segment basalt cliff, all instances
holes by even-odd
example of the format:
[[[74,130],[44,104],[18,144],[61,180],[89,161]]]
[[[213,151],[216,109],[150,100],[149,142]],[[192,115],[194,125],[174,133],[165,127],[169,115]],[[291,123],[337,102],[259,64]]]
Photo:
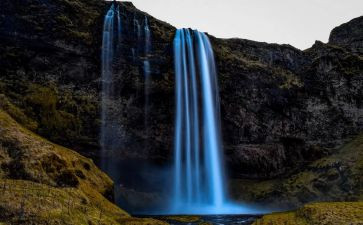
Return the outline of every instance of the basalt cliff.
[[[270,44],[241,39],[220,39],[209,35],[216,59],[219,81],[225,163],[231,180],[230,189],[234,197],[245,202],[268,204],[283,207],[296,207],[311,201],[322,200],[351,201],[362,200],[363,146],[362,138],[363,120],[363,16],[339,26],[332,31],[328,43],[317,42],[310,48],[302,51],[289,45]],[[100,57],[101,53],[103,18],[111,3],[95,0],[1,0],[0,5],[0,108],[4,118],[11,117],[24,128],[57,144],[74,150],[98,163],[99,153],[101,70]],[[114,178],[119,185],[121,198],[129,204],[140,202],[160,201],[164,177],[170,175],[159,172],[170,167],[173,155],[174,117],[175,107],[173,40],[176,28],[136,9],[131,3],[121,2],[120,7],[122,23],[122,40],[118,51],[120,56],[113,66],[114,95],[111,102],[118,127],[115,134],[121,141],[119,149],[110,153],[109,158],[120,162],[118,170],[125,171],[121,177]],[[0,171],[0,176],[9,179],[20,177],[30,182],[62,185],[63,176],[74,176],[74,182],[82,178],[75,164],[75,174],[67,172],[45,180],[34,177],[24,169],[25,176]],[[151,50],[147,55],[143,54],[143,32],[138,38],[136,22],[142,25],[146,16],[149,22],[151,34]],[[145,127],[144,60],[146,56],[150,61],[150,85],[148,93],[147,127]],[[59,162],[56,155],[48,155],[62,167],[69,162]],[[13,167],[5,163],[1,168],[5,171],[12,171]],[[21,148],[5,144],[5,148]],[[5,155],[5,159],[17,157]],[[82,167],[81,173],[86,173]]]

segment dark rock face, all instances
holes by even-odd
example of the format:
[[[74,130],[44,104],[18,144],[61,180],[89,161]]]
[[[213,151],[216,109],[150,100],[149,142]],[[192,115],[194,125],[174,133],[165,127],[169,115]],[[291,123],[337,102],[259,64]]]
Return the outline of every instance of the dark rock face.
[[[317,42],[309,50],[301,51],[289,45],[270,44],[238,39],[223,40],[210,37],[213,45],[219,74],[224,148],[226,153],[226,163],[234,177],[255,178],[269,178],[283,175],[297,170],[307,162],[318,159],[334,152],[334,148],[341,145],[348,136],[355,135],[363,130],[363,115],[362,102],[363,96],[362,21],[360,17],[333,30],[328,44]],[[100,1],[68,0],[46,1],[27,0],[19,1],[2,0],[0,4],[0,93],[4,94],[21,109],[27,121],[32,121],[30,128],[51,140],[97,159],[99,147],[100,109],[100,55],[103,17],[110,4]],[[171,162],[173,147],[174,107],[174,69],[172,44],[175,28],[135,9],[131,3],[123,2],[120,6],[123,25],[122,38],[114,66],[114,96],[112,103],[117,124],[121,124],[118,135],[123,144],[109,156],[116,160],[148,161],[163,166]],[[146,15],[151,29],[152,48],[148,56],[143,53],[144,44],[142,31],[139,39],[135,33],[134,18],[142,25]],[[145,56],[149,58],[151,66],[151,79],[147,120],[148,128],[144,127],[145,107],[143,63]],[[138,170],[139,164],[122,169]]]
[[[113,98],[111,104],[115,115],[119,115],[115,119],[120,126],[121,130],[119,137],[121,141],[121,149],[116,149],[116,154],[111,153],[111,157],[117,157],[123,159],[137,159],[150,160],[158,162],[165,162],[169,157],[169,153],[172,148],[173,126],[174,91],[173,86],[174,79],[173,74],[173,56],[172,43],[174,32],[174,28],[167,24],[157,20],[139,11],[130,3],[123,3],[121,8],[122,22],[122,39],[120,47],[117,51],[120,55],[116,59],[114,63],[113,92]],[[151,50],[149,54],[145,56],[145,34],[144,29],[145,21],[145,17],[148,17],[148,21],[151,31]],[[147,57],[150,63],[150,83],[148,89],[148,96],[145,96],[145,88],[144,61]],[[150,104],[145,107],[146,97],[150,100]],[[140,25],[140,31],[138,36],[138,29],[135,23]]]
[[[0,48],[0,74],[1,92],[10,98],[12,102],[19,106],[29,118],[34,121],[30,129],[60,144],[80,150],[90,149],[97,150],[98,142],[98,129],[99,124],[98,101],[98,91],[100,44],[99,32],[102,28],[103,18],[103,12],[106,8],[102,1],[75,1],[59,0],[55,1],[18,0],[14,1],[0,1],[0,37],[1,41]]]
[[[346,137],[356,134],[362,130],[362,119],[363,113],[361,104],[362,94],[362,61],[361,57],[345,49],[330,44],[316,43],[312,48],[302,52],[290,46],[271,45],[242,40],[221,40],[213,39],[218,63],[221,89],[224,140],[233,173],[245,177],[270,177],[280,175],[303,164],[329,153],[329,149],[341,145]]]
[[[246,203],[253,204],[257,203],[266,207],[276,207],[289,209],[298,207],[304,204],[314,201],[323,201],[321,202],[334,201],[338,202],[345,201],[362,201],[362,182],[361,175],[363,172],[363,136],[361,133],[330,155],[309,163],[298,171],[271,179],[260,180],[254,179],[233,179],[230,184],[232,193],[234,199],[238,199]]]
[[[330,35],[329,42],[331,44],[341,46],[347,48],[356,53],[363,54],[363,35],[362,37],[363,29],[363,16],[351,20],[349,23],[346,23],[334,29],[333,30]]]

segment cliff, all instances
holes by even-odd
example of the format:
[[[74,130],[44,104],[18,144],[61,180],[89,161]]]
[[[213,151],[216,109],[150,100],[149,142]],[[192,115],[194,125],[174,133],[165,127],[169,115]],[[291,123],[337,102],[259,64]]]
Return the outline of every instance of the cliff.
[[[329,43],[316,42],[309,50],[301,51],[289,45],[270,44],[239,39],[220,39],[210,36],[214,48],[219,76],[223,136],[226,162],[231,178],[265,181],[293,176],[302,172],[311,163],[339,153],[339,148],[363,131],[362,88],[363,84],[362,29],[363,18],[359,17],[332,30]],[[100,61],[103,18],[110,4],[102,1],[34,0],[2,0],[0,6],[0,91],[19,111],[4,108],[16,121],[32,131],[56,143],[73,149],[99,162],[100,98],[101,83],[100,76]],[[143,192],[160,192],[161,175],[155,182],[155,177],[160,168],[167,168],[171,161],[173,149],[174,105],[173,39],[176,28],[136,9],[131,3],[120,2],[123,28],[119,54],[115,63],[113,77],[115,89],[112,103],[116,122],[119,128],[116,135],[122,142],[116,151],[110,154],[109,158],[121,162],[119,170],[126,173],[114,179],[128,188]],[[145,15],[148,19],[151,31],[152,49],[150,55],[143,54],[143,33],[138,39],[135,30],[135,19],[142,25]],[[144,127],[145,107],[143,64],[145,57],[149,58],[151,69],[151,80],[148,96],[149,102],[147,120],[148,127]],[[295,205],[302,203],[296,200]],[[343,188],[341,192],[349,192]],[[242,200],[250,198],[245,196]]]

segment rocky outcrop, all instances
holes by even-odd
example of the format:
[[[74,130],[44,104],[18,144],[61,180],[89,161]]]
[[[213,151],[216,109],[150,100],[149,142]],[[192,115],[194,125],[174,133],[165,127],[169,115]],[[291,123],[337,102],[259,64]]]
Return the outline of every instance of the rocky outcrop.
[[[360,54],[363,54],[363,35],[362,37],[363,29],[363,16],[356,18],[347,23],[343,24],[340,26],[335,28],[331,33],[329,39],[329,43],[333,45],[336,45],[347,48],[353,52]]]
[[[103,17],[110,4],[100,1],[37,1],[28,0],[22,2],[2,1],[0,24],[1,52],[0,58],[1,78],[1,92],[7,95],[11,101],[24,110],[26,115],[36,122],[33,127],[34,131],[55,142],[73,148],[86,155],[97,158],[99,146],[100,112],[100,92],[101,88],[100,71],[100,63]],[[123,40],[118,50],[122,56],[115,61],[114,70],[114,81],[116,89],[114,96],[115,114],[119,115],[117,123],[123,126],[119,134],[124,146],[128,146],[126,151],[119,151],[132,158],[144,158],[166,159],[165,153],[171,149],[173,110],[173,67],[171,42],[173,38],[174,28],[139,11],[129,3],[122,3]],[[151,101],[148,134],[144,128],[144,94],[143,59],[147,56],[143,54],[143,32],[138,39],[133,20],[137,20],[141,27],[146,15],[149,19],[149,23],[152,30],[152,51],[149,56],[153,78],[150,96]],[[146,140],[152,142],[145,147]],[[29,8],[33,9],[29,16]]]
[[[223,118],[222,126],[227,153],[233,173],[239,176],[260,178],[277,176],[297,168],[306,161],[310,161],[331,153],[333,147],[341,145],[346,137],[359,133],[362,129],[362,119],[363,113],[361,104],[362,70],[363,62],[361,57],[352,52],[334,45],[318,42],[311,48],[302,52],[290,46],[273,45],[242,40],[223,40],[213,39],[220,77],[221,101],[221,107]]]
[[[31,129],[47,138],[64,146],[73,147],[80,151],[87,149],[96,149],[98,145],[98,131],[99,123],[97,82],[100,65],[99,60],[101,40],[99,35],[95,35],[102,29],[103,17],[103,12],[106,8],[106,4],[101,1],[71,1],[65,0],[49,1],[27,0],[25,1],[2,1],[0,6],[0,40],[1,93],[5,93],[10,99],[14,103],[22,109],[28,117],[32,118],[35,123]]]
[[[210,36],[214,50],[219,74],[223,137],[226,161],[231,176],[239,178],[267,179],[288,176],[299,171],[310,162],[330,155],[350,137],[363,131],[362,89],[363,83],[363,60],[361,55],[362,21],[360,17],[333,30],[329,43],[316,42],[309,50],[301,51],[291,46],[264,43],[238,39],[218,39]],[[0,4],[0,93],[6,95],[10,102],[20,108],[21,113],[8,108],[8,113],[13,112],[17,121],[37,133],[57,143],[71,148],[98,161],[100,117],[100,54],[103,17],[110,3],[99,1],[69,0],[45,1],[30,0],[22,1],[3,0]],[[114,95],[111,103],[119,125],[118,136],[122,143],[119,148],[109,154],[109,158],[123,162],[120,171],[144,171],[136,175],[138,182],[125,176],[121,180],[127,189],[140,189],[140,183],[144,183],[171,162],[173,148],[174,104],[173,39],[175,28],[138,10],[131,3],[121,2],[122,38],[114,65]],[[148,55],[144,54],[143,32],[138,38],[135,28],[135,19],[142,26],[147,16],[151,30],[152,49]],[[151,80],[148,96],[149,101],[148,112],[145,118],[145,104],[143,66],[145,56],[149,59],[151,66]]]
[[[266,215],[254,222],[253,225],[278,225],[282,224],[291,225],[305,225],[312,224],[316,225],[329,224],[335,225],[344,224],[361,224],[363,220],[363,202],[333,202],[331,203],[315,203],[306,205],[298,210],[289,212],[277,213]]]
[[[362,182],[361,175],[363,172],[363,134],[350,141],[341,148],[337,149],[334,153],[306,165],[297,172],[272,179],[260,179],[256,180],[246,179],[233,179],[230,184],[233,197],[249,204],[257,204],[269,208],[288,209],[300,207],[304,204],[315,201],[338,201],[362,201]]]

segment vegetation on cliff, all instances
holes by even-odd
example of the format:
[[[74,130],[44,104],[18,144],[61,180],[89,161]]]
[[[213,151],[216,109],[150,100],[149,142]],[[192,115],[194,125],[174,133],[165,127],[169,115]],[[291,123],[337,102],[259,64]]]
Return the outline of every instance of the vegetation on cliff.
[[[363,223],[363,202],[333,202],[329,203],[323,202],[321,203],[316,203],[308,204],[299,209],[295,211],[286,212],[269,214],[264,216],[253,223],[253,225],[282,225],[280,224],[289,225],[324,225],[328,224],[333,225],[340,225],[344,224],[357,225]]]
[[[266,206],[287,208],[296,207],[312,201],[363,201],[363,187],[362,183],[363,165],[363,134],[353,138],[353,139],[337,150],[335,154],[324,157],[305,166],[299,171],[289,176],[280,178],[264,180],[246,180],[248,179],[233,180],[231,184],[233,194],[242,201],[246,201],[252,203],[261,203]]]
[[[360,17],[333,30],[329,44],[318,42],[310,49],[302,51],[287,45],[270,44],[238,39],[222,40],[210,36],[215,52],[219,75],[223,132],[227,165],[235,179],[231,186],[237,198],[246,202],[278,204],[284,207],[295,207],[310,201],[341,200],[357,201],[363,198],[359,177],[362,173],[362,136],[354,137],[362,132],[363,64],[361,41],[363,18]],[[100,54],[102,21],[108,3],[96,0],[25,0],[0,0],[0,103],[2,125],[17,128],[0,128],[7,134],[2,137],[0,176],[8,183],[15,179],[28,180],[14,182],[14,186],[37,186],[41,192],[48,190],[58,196],[66,195],[69,189],[71,202],[82,201],[73,193],[78,193],[103,199],[102,195],[110,197],[112,182],[95,168],[91,162],[75,153],[40,138],[37,134],[53,142],[73,149],[85,155],[97,158],[99,146],[100,86]],[[166,164],[171,157],[173,132],[174,86],[172,43],[175,28],[138,10],[129,3],[121,2],[121,7],[124,37],[120,46],[121,58],[115,63],[114,74],[117,90],[113,104],[118,120],[123,129],[122,138],[125,148],[110,157],[127,160],[136,158],[144,162],[156,161]],[[152,51],[149,56],[151,66],[150,103],[148,129],[144,128],[143,61],[145,56],[132,53],[142,51],[143,44],[135,38],[134,18],[142,23],[147,15],[152,36]],[[91,218],[98,209],[90,199],[89,204]],[[125,188],[138,188],[132,183],[124,180]],[[83,165],[84,161],[90,165],[91,173]],[[349,139],[355,139],[344,147],[340,147],[344,143],[349,143]],[[133,169],[140,169],[140,164],[135,164]],[[118,208],[112,211],[123,214]],[[102,217],[114,218],[101,213]]]
[[[2,1],[0,13],[0,67],[0,93],[6,95],[8,99],[22,111],[29,121],[25,121],[18,117],[14,117],[17,121],[31,130],[56,143],[81,150],[88,149],[89,154],[91,149],[95,149],[98,144],[97,140],[99,123],[98,119],[99,113],[97,87],[97,82],[91,83],[87,80],[92,77],[96,79],[99,75],[99,59],[102,34],[98,33],[102,27],[104,11],[108,3],[94,0],[88,1],[77,0],[73,1],[66,0],[44,1],[26,0],[28,1]],[[31,124],[27,123],[31,120]]]
[[[99,170],[92,161],[71,150],[52,143],[33,133],[20,125],[6,113],[1,106],[0,111],[0,209],[0,222],[12,224],[136,224],[165,224],[156,220],[131,218],[128,214],[109,201],[113,195],[113,183],[108,176]],[[19,111],[14,106],[10,106],[15,111]]]

